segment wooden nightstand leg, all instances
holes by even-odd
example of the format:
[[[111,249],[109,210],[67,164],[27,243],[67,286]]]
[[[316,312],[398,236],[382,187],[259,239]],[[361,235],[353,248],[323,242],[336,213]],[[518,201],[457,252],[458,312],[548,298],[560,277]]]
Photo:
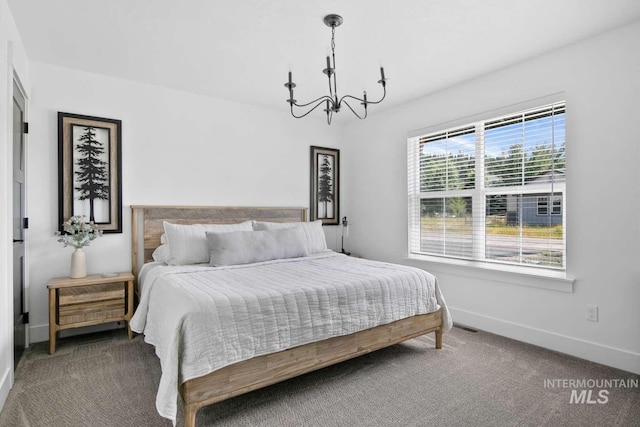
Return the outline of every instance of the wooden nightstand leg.
[[[57,327],[56,322],[56,289],[49,289],[49,352],[52,356],[55,352],[56,340]]]
[[[133,333],[130,326],[130,320],[133,315],[134,287],[134,281],[128,281],[127,284],[127,324],[128,336],[129,340],[133,340]]]

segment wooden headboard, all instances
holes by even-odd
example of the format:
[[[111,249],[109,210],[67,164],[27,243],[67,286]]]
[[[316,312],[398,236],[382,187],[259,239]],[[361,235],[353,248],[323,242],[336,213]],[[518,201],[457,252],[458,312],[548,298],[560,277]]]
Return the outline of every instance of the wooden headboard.
[[[286,222],[307,221],[307,208],[297,207],[219,207],[197,206],[156,206],[132,205],[132,267],[135,277],[143,263],[152,261],[152,253],[160,244],[160,237],[164,232],[163,221],[179,224],[225,224],[238,223],[250,220],[273,222]]]

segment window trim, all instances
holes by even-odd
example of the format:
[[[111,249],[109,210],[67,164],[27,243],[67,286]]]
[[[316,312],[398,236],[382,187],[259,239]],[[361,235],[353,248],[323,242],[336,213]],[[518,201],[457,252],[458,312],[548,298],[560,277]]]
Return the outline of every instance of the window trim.
[[[432,255],[409,254],[405,259],[411,263],[427,264],[426,268],[430,273],[439,274],[456,275],[475,279],[536,288],[573,294],[574,290],[575,279],[568,276],[564,270],[552,270],[543,268],[483,261],[439,257]]]

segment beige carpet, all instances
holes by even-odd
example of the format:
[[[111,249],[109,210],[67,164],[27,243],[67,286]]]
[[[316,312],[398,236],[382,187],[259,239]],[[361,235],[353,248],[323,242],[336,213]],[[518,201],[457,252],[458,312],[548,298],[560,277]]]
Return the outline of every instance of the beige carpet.
[[[640,390],[636,388],[609,388],[606,403],[570,403],[571,388],[545,388],[544,380],[612,379],[639,380],[638,376],[482,332],[475,333],[455,328],[444,338],[445,349],[435,351],[432,336],[422,337],[276,385],[204,408],[198,413],[197,425],[222,427],[241,426],[509,426],[640,426]],[[159,417],[155,410],[155,395],[160,373],[159,361],[140,335],[128,342],[125,331],[119,330],[60,340],[55,356],[47,355],[47,343],[39,343],[27,349],[17,369],[16,382],[0,415],[0,427],[39,426],[171,426],[170,422]],[[594,389],[591,401],[596,401],[599,389]]]

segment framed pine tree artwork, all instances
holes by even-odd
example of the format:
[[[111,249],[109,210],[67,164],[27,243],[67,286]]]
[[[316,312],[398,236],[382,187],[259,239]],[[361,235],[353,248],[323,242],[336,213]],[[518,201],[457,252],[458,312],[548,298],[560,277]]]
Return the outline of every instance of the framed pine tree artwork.
[[[322,220],[323,225],[339,225],[339,150],[335,149],[311,146],[311,165],[310,163],[311,176],[310,221]]]
[[[105,233],[122,233],[122,211],[121,120],[103,118],[58,112],[59,185],[59,226],[72,216],[83,216],[87,222],[93,222]]]

